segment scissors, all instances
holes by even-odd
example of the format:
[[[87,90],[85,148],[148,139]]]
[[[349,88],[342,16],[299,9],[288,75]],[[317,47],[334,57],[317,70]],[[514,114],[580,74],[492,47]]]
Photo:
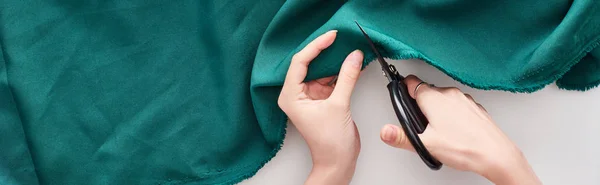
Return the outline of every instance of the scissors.
[[[376,48],[374,43],[359,24],[359,23],[355,21],[357,25],[365,37],[380,64],[382,68],[383,74],[389,81],[387,88],[390,94],[391,101],[395,112],[404,131],[408,139],[414,148],[416,152],[428,167],[433,170],[438,170],[441,168],[442,164],[431,155],[422,142],[418,134],[423,133],[428,123],[427,119],[421,111],[416,102],[416,100],[410,97],[407,86],[404,82],[404,76],[399,74],[394,65],[387,63]]]

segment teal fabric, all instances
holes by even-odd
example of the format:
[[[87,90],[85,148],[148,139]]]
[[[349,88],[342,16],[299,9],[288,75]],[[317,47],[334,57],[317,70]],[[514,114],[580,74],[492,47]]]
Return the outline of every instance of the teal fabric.
[[[285,137],[286,117],[278,107],[276,102],[291,56],[317,36],[333,29],[339,30],[336,42],[311,64],[307,80],[336,74],[345,56],[354,49],[362,49],[367,55],[365,63],[371,62],[373,56],[353,21],[357,20],[385,52],[385,56],[394,59],[418,58],[436,67],[453,78],[472,87],[517,92],[534,92],[553,82],[563,89],[584,90],[598,86],[600,80],[600,2],[595,0],[520,0],[498,1],[463,0],[410,0],[404,1],[358,0],[354,1],[284,0],[205,0],[128,0],[85,1],[73,0],[1,0],[0,12],[0,184],[233,184],[252,176],[277,153]]]

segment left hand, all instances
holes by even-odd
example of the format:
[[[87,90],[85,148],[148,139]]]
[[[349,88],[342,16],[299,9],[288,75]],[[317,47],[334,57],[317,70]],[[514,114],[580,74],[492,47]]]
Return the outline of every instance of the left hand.
[[[309,63],[323,50],[330,46],[335,41],[336,31],[330,31],[320,36],[310,43],[293,57],[278,102],[279,106],[288,116],[292,124],[296,127],[307,143],[310,150],[313,163],[313,169],[305,184],[348,184],[353,176],[360,149],[360,141],[358,132],[350,112],[350,99],[356,82],[359,76],[363,60],[363,53],[357,50],[351,53],[343,63],[337,82],[333,87],[327,85],[334,77],[328,77],[308,82],[304,82],[307,72]]]

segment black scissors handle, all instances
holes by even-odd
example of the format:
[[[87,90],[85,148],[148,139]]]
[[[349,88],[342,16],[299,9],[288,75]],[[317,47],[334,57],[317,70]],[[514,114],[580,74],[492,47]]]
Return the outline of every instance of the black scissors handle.
[[[435,159],[424,146],[418,134],[423,133],[428,123],[426,118],[421,111],[415,100],[410,97],[407,86],[403,81],[394,80],[388,83],[387,87],[389,91],[394,110],[409,141],[419,156],[430,169],[435,170],[439,170],[443,164]]]

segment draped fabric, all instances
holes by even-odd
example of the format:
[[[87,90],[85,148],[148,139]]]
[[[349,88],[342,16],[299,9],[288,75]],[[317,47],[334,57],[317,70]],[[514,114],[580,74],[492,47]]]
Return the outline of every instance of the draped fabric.
[[[518,92],[534,92],[553,82],[565,90],[585,90],[597,86],[600,82],[600,15],[600,0],[519,0],[497,1],[463,0],[416,0],[394,1],[371,0],[335,1],[307,0],[130,0],[126,1],[116,0],[1,0],[0,11],[0,184],[234,184],[252,176],[277,153],[285,137],[286,115],[277,107],[277,99],[292,55],[319,35],[333,29],[339,30],[336,42],[309,65],[308,80],[337,74],[345,56],[356,48],[366,53],[365,65],[374,58],[354,21],[362,25],[388,58],[397,59],[419,58],[470,87]]]

